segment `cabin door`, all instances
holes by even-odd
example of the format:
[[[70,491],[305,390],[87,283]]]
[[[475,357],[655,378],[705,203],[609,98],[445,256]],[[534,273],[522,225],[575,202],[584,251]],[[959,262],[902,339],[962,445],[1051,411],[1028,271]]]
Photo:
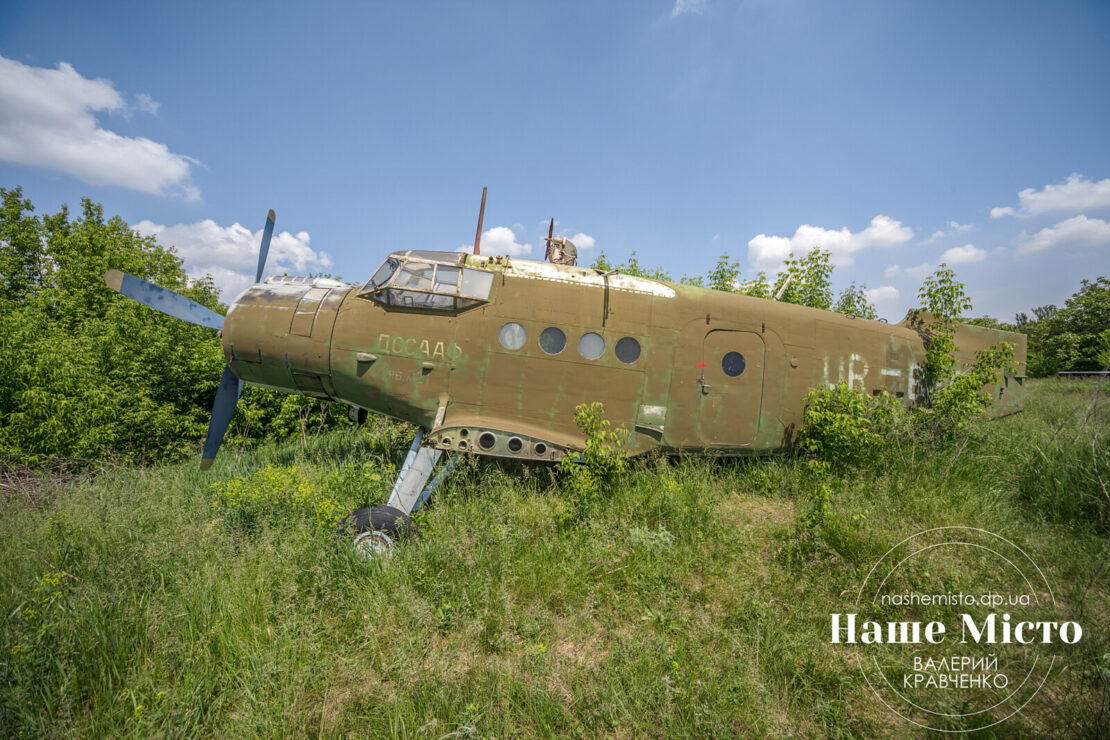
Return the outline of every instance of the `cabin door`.
[[[760,334],[748,331],[712,330],[705,335],[698,369],[700,373],[698,380],[700,394],[698,430],[702,444],[715,447],[748,445],[753,441],[758,431],[763,395],[765,356],[765,344]]]

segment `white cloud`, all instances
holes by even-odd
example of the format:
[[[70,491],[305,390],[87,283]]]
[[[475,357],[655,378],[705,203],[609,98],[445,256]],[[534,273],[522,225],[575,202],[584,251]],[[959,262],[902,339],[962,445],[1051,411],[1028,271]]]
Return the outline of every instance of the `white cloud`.
[[[515,234],[511,228],[503,226],[497,226],[483,232],[480,245],[480,250],[483,255],[508,256],[521,256],[529,254],[533,248],[530,243],[519,243]],[[473,244],[460,246],[456,251],[465,252],[472,252]]]
[[[595,238],[585,233],[579,232],[568,238],[574,244],[577,249],[592,249],[596,244]]]
[[[985,260],[987,256],[987,251],[976,247],[972,244],[967,244],[962,246],[950,248],[941,255],[940,262],[953,265],[960,264],[966,264],[978,262]]]
[[[706,0],[676,0],[671,12],[671,17],[674,18],[684,14],[690,13],[700,15],[704,12],[706,4]]]
[[[883,304],[891,302],[899,298],[900,292],[895,286],[882,286],[880,287],[866,290],[865,295],[868,300],[876,304]]]
[[[896,264],[889,266],[884,270],[884,274],[888,279],[892,278],[901,277],[917,280],[922,280],[936,269],[937,265],[927,262],[916,266],[904,268]]]
[[[935,231],[930,237],[918,243],[920,245],[927,245],[935,242],[951,234],[971,232],[977,230],[973,224],[963,224],[953,221],[948,221],[945,229]]]
[[[1092,181],[1081,174],[1073,173],[1061,184],[1049,184],[1039,191],[1032,188],[1024,189],[1018,193],[1019,205],[1016,209],[1009,206],[991,208],[991,217],[996,219],[1006,216],[1029,216],[1058,211],[1074,211],[1110,207],[1110,178],[1099,181]]]
[[[191,278],[211,274],[225,301],[230,300],[254,281],[262,230],[252,231],[238,222],[224,228],[208,218],[192,224],[160,225],[145,219],[134,225],[133,229],[141,234],[155,237],[161,245],[175,247]],[[264,276],[288,272],[294,274],[322,271],[332,264],[327,253],[311,249],[309,233],[275,232],[272,237]]]
[[[913,231],[898,221],[881,214],[874,217],[868,227],[859,232],[851,232],[846,226],[836,231],[805,224],[799,226],[792,238],[759,234],[748,242],[748,260],[758,270],[779,271],[792,252],[798,258],[817,246],[830,252],[833,265],[845,266],[853,264],[853,253],[865,248],[875,246],[891,246],[903,243],[913,238]]]
[[[1031,236],[1023,233],[1017,248],[1018,254],[1030,254],[1050,249],[1067,248],[1071,247],[1080,248],[1099,246],[1110,247],[1110,223],[1100,219],[1093,219],[1083,215],[1078,215],[1041,230]]]
[[[83,78],[69,63],[61,62],[56,69],[34,67],[0,56],[0,160],[68,173],[92,185],[114,185],[157,195],[175,194],[190,200],[199,199],[199,191],[190,182],[193,159],[170,151],[165,144],[142,137],[125,137],[101,127],[95,114],[99,112],[126,114],[133,110],[109,80]],[[135,107],[144,112],[156,113],[158,105],[149,95],[139,94]]]
[[[140,93],[135,96],[136,106],[141,112],[147,113],[153,115],[157,115],[160,105],[161,104],[154,100],[148,94]]]

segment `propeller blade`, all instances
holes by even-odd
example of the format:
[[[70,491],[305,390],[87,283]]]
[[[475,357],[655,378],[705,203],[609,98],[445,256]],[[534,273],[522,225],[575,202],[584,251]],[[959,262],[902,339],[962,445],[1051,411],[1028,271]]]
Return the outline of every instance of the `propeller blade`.
[[[270,208],[268,215],[260,247],[259,257],[256,275],[256,283],[261,281],[275,224],[276,217],[274,210]]]
[[[163,313],[194,324],[218,330],[222,329],[225,317],[176,292],[114,269],[105,272],[104,281],[108,287],[151,308]]]
[[[234,413],[238,398],[242,389],[242,382],[234,375],[229,367],[224,367],[220,382],[214,402],[209,426],[204,445],[201,466],[201,470],[208,470],[212,465]]]

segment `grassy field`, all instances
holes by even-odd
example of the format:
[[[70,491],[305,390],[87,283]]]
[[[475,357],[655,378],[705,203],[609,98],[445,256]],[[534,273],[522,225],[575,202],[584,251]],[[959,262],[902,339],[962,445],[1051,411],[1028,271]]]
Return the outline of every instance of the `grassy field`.
[[[1089,382],[1033,382],[1025,413],[977,425],[967,445],[870,470],[821,474],[796,457],[740,461],[655,457],[638,462],[609,498],[593,503],[574,500],[548,468],[506,468],[469,460],[417,519],[422,534],[385,559],[365,561],[329,530],[316,525],[335,509],[386,500],[389,464],[397,464],[408,444],[401,429],[385,424],[245,453],[224,453],[212,471],[201,474],[196,461],[9,490],[0,514],[0,735],[193,736],[725,736],[872,737],[916,734],[878,702],[857,670],[852,650],[829,644],[829,613],[844,611],[869,568],[894,542],[928,527],[972,524],[1011,538],[1037,557],[1057,592],[1065,618],[1082,620],[1085,635],[1033,702],[993,732],[998,736],[1084,737],[1110,733],[1110,548],[1110,401]]]

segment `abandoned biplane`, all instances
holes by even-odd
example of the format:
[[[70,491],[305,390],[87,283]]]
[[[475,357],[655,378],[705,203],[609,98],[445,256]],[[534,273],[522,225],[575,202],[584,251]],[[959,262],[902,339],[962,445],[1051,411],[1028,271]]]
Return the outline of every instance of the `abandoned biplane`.
[[[203,451],[202,469],[211,466],[228,427],[243,383],[345,403],[355,420],[365,420],[368,411],[407,421],[419,429],[387,505],[356,511],[356,524],[373,547],[390,544],[390,533],[412,526],[407,516],[424,502],[442,476],[428,483],[442,452],[469,453],[532,461],[557,461],[582,449],[584,441],[572,418],[576,405],[600,400],[611,423],[630,430],[626,447],[632,455],[655,449],[738,455],[764,454],[789,448],[803,416],[803,398],[809,389],[841,382],[877,394],[885,390],[909,405],[919,398],[924,326],[913,315],[896,325],[769,300],[582,267],[479,254],[481,215],[474,253],[406,250],[393,252],[361,287],[329,279],[279,276],[261,280],[275,220],[271,210],[264,230],[255,283],[235,298],[225,318],[171,291],[114,270],[104,276],[108,286],[162,312],[221,331],[226,361]],[[963,324],[955,340],[964,363],[977,351],[1005,340],[1015,345],[1015,367],[1025,366],[1025,336]],[[1021,409],[1024,377],[1008,374],[992,388],[994,415],[1004,415]]]

